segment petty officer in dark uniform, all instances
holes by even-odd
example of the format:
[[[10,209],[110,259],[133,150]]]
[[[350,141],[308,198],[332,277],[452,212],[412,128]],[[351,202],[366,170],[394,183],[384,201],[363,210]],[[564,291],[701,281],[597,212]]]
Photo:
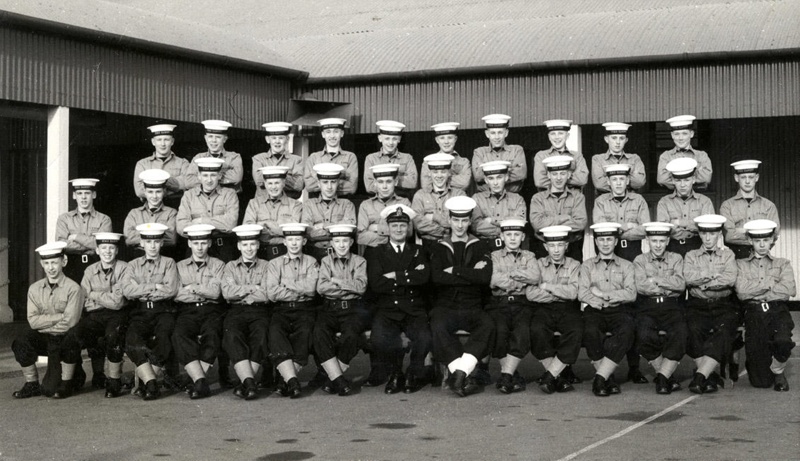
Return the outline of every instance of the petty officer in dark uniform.
[[[465,157],[460,156],[455,150],[456,143],[458,138],[457,133],[457,129],[460,124],[456,122],[446,122],[430,126],[435,131],[435,141],[439,148],[439,154],[447,154],[453,156],[451,167],[451,172],[450,183],[451,187],[462,190],[466,192],[470,191],[472,186],[472,173],[470,165],[470,160]],[[422,190],[430,191],[432,187],[431,172],[427,163],[423,162],[420,172],[420,185]]]
[[[704,189],[710,184],[713,172],[712,164],[708,155],[705,151],[694,149],[690,143],[694,136],[693,123],[696,118],[691,115],[679,115],[665,121],[670,125],[671,135],[675,147],[662,153],[659,158],[657,174],[657,183],[671,190],[675,189],[674,179],[666,166],[673,160],[680,158],[689,158],[697,161],[696,185],[697,189]]]
[[[163,240],[162,254],[172,258],[176,253],[177,236],[176,227],[177,210],[163,204],[166,191],[166,182],[171,177],[167,171],[159,169],[143,170],[139,175],[144,192],[145,203],[140,207],[133,208],[128,214],[124,222],[123,230],[126,246],[131,250],[132,258],[144,255],[139,234],[136,230],[136,226],[150,222],[161,223],[168,227]]]
[[[111,219],[106,215],[95,210],[93,203],[96,198],[95,186],[98,180],[85,178],[71,180],[70,183],[73,189],[72,197],[77,203],[76,209],[62,214],[58,217],[56,225],[56,240],[65,241],[67,245],[64,251],[68,256],[68,262],[63,269],[65,275],[77,283],[81,282],[86,267],[100,260],[96,253],[96,244],[94,233],[101,232],[112,232],[112,226]]]
[[[354,153],[342,149],[340,144],[345,132],[346,120],[341,118],[327,118],[316,121],[320,127],[321,135],[325,142],[325,149],[310,154],[304,165],[304,178],[305,188],[310,198],[314,198],[320,194],[320,185],[318,181],[318,174],[314,168],[316,164],[331,163],[336,164],[342,167],[338,180],[337,194],[341,197],[349,197],[355,194],[357,189],[359,176],[358,159]]]
[[[302,216],[302,204],[285,194],[286,179],[289,169],[285,166],[268,166],[260,169],[259,173],[263,178],[264,193],[258,194],[248,203],[243,220],[243,224],[257,224],[263,227],[259,252],[259,258],[269,261],[285,254],[287,250],[284,244],[284,235],[280,225],[300,221]]]
[[[414,222],[414,227],[426,250],[443,238],[449,235],[449,222],[447,212],[443,205],[450,197],[465,196],[465,191],[452,187],[450,183],[452,175],[451,168],[454,157],[449,154],[438,153],[425,156],[425,163],[428,167],[431,178],[431,187],[427,189],[421,189],[416,192],[412,201],[412,209],[417,213]]]
[[[598,251],[597,256],[586,261],[581,265],[578,283],[578,299],[586,304],[583,314],[585,326],[583,340],[590,360],[596,371],[592,387],[593,394],[600,397],[621,393],[620,386],[616,383],[613,373],[634,342],[635,336],[635,324],[631,313],[636,296],[636,288],[634,264],[614,254],[621,227],[620,223],[610,222],[600,222],[591,226]]]
[[[666,167],[670,173],[674,186],[674,192],[661,198],[657,204],[656,219],[660,222],[667,222],[673,224],[671,237],[667,250],[683,257],[688,251],[700,248],[702,244],[694,218],[707,214],[714,214],[713,204],[709,198],[694,191],[695,178],[697,163],[693,158],[679,158],[669,162]]]
[[[698,394],[716,392],[722,380],[715,370],[722,360],[728,355],[739,324],[738,303],[733,296],[733,289],[737,275],[737,268],[734,255],[732,251],[719,245],[723,227],[726,218],[719,215],[703,215],[695,218],[703,245],[700,249],[688,252],[684,258],[683,273],[689,292],[686,314],[686,321],[688,330],[687,355],[693,359],[697,370],[689,387],[690,391]]]
[[[597,194],[607,193],[611,191],[606,169],[610,165],[628,165],[630,178],[629,187],[634,190],[638,190],[643,187],[646,181],[645,167],[640,157],[636,154],[624,152],[624,148],[628,140],[627,133],[631,125],[617,122],[609,122],[601,124],[605,129],[604,139],[609,148],[606,153],[594,155],[591,160],[591,171],[592,181]]]
[[[331,254],[323,258],[320,267],[317,291],[323,298],[322,307],[317,316],[313,337],[313,344],[317,359],[327,376],[327,382],[321,387],[325,392],[346,396],[352,394],[352,384],[342,375],[348,368],[351,361],[358,353],[360,337],[366,326],[359,312],[361,297],[366,290],[368,282],[366,259],[351,253],[351,247],[355,240],[354,236],[356,225],[349,223],[329,225],[327,229],[331,237]],[[336,335],[340,331],[341,337],[337,340]]]
[[[95,388],[106,388],[106,397],[112,398],[121,395],[121,377],[124,348],[124,338],[127,322],[127,313],[125,309],[128,301],[123,295],[121,282],[128,269],[128,264],[117,259],[122,234],[112,233],[96,233],[95,237],[100,261],[87,268],[81,283],[85,294],[84,313],[75,330],[81,344],[81,348],[86,348],[92,361],[93,374],[92,383]],[[104,357],[105,366],[108,370],[108,377],[104,372]]]
[[[544,159],[554,156],[566,156],[572,158],[568,168],[571,174],[567,182],[567,187],[580,189],[587,184],[589,177],[589,170],[585,160],[580,152],[569,150],[566,145],[572,124],[571,120],[556,119],[544,121],[548,131],[548,138],[551,144],[550,148],[538,152],[534,155],[533,172],[534,185],[540,190],[549,190],[551,180]]]
[[[372,167],[389,163],[398,165],[397,181],[396,190],[397,194],[405,198],[411,198],[418,186],[418,175],[414,158],[411,154],[399,152],[398,148],[405,125],[395,121],[384,120],[376,122],[379,131],[378,139],[381,144],[381,150],[368,155],[365,160],[363,178],[366,191],[370,194],[377,193],[374,172]]]
[[[519,194],[507,190],[505,186],[509,178],[509,172],[510,162],[501,160],[485,162],[479,166],[483,174],[484,182],[488,189],[477,193],[472,196],[477,205],[472,215],[472,232],[493,250],[497,250],[503,247],[501,236],[500,222],[505,219],[527,219],[527,208],[524,200]],[[527,241],[523,241],[521,248],[527,250],[529,246]]]
[[[774,233],[777,228],[777,223],[769,220],[754,220],[745,224],[744,229],[753,247],[753,252],[749,258],[737,260],[738,273],[735,287],[738,298],[745,304],[745,321],[746,339],[745,345],[746,365],[751,385],[755,387],[768,387],[772,385],[775,391],[788,391],[789,387],[784,372],[795,343],[792,339],[794,324],[786,302],[797,293],[794,274],[790,261],[786,259],[774,257],[770,254],[770,249],[774,243]]]
[[[495,329],[493,320],[484,309],[484,292],[488,289],[492,272],[492,261],[489,248],[476,237],[468,233],[472,210],[478,205],[470,197],[453,197],[444,204],[450,213],[451,235],[434,247],[431,257],[431,278],[436,290],[436,299],[431,315],[431,329],[436,360],[446,365],[451,374],[449,388],[458,395],[464,397],[473,391],[472,383],[467,384],[467,378],[475,369],[480,359],[486,356],[494,343]],[[471,335],[463,345],[455,333],[460,330],[466,330]]]
[[[410,394],[433,380],[433,367],[425,365],[426,356],[431,352],[432,342],[428,321],[427,304],[421,288],[428,283],[430,270],[427,252],[408,238],[408,229],[416,214],[410,207],[402,204],[396,204],[385,207],[380,218],[388,225],[388,241],[366,252],[369,287],[376,297],[376,308],[372,324],[373,366],[369,384],[376,387],[389,377],[384,390],[388,395],[403,391]],[[410,361],[407,373],[403,374],[402,365],[404,355],[400,336],[403,331],[411,341]]]
[[[680,389],[680,384],[671,378],[685,352],[687,336],[687,330],[683,314],[683,303],[686,287],[683,275],[683,259],[680,255],[667,250],[670,232],[674,226],[670,223],[652,222],[644,224],[650,251],[635,258],[634,262],[637,293],[636,324],[636,341],[641,354],[654,368],[656,372],[655,385],[657,394],[667,394]],[[662,338],[659,334],[660,330],[666,333]]]
[[[484,172],[480,166],[485,163],[495,161],[508,161],[508,178],[505,185],[506,189],[511,192],[519,193],[527,176],[527,162],[523,148],[518,145],[506,144],[506,139],[509,133],[510,116],[502,114],[492,114],[482,117],[486,127],[485,135],[489,141],[489,145],[476,148],[473,152],[472,165],[473,176],[478,191],[483,192],[490,189],[485,180]]]
[[[142,201],[146,200],[145,190],[143,182],[140,178],[140,172],[151,169],[161,169],[167,171],[170,175],[166,183],[166,193],[163,201],[169,206],[177,209],[184,191],[188,188],[185,183],[185,175],[190,165],[188,160],[178,156],[172,152],[171,148],[174,144],[173,132],[176,126],[168,124],[160,124],[147,127],[151,132],[151,142],[154,147],[153,155],[143,158],[136,163],[133,176],[133,182],[135,194]]]
[[[184,368],[193,383],[188,392],[191,399],[199,399],[211,395],[207,377],[208,371],[217,358],[221,347],[222,325],[225,307],[221,302],[221,288],[224,263],[220,259],[209,256],[208,252],[211,244],[211,238],[214,226],[207,224],[197,224],[185,227],[184,232],[188,237],[191,256],[177,263],[179,278],[179,289],[174,301],[177,307],[177,316],[172,337],[173,345],[178,362],[184,364]]]
[[[206,120],[201,122],[205,129],[204,137],[208,150],[195,155],[187,170],[185,181],[186,188],[190,189],[199,184],[197,164],[194,160],[200,158],[217,158],[225,160],[220,172],[220,183],[222,187],[232,188],[237,194],[242,192],[243,162],[240,154],[225,149],[225,143],[228,139],[228,129],[232,126],[229,122],[221,120]]]
[[[313,166],[318,192],[318,197],[306,200],[302,206],[302,222],[308,224],[308,243],[306,253],[314,257],[318,262],[333,251],[330,244],[332,238],[327,228],[334,224],[349,224],[356,225],[356,213],[354,205],[350,200],[339,197],[338,190],[341,184],[340,177],[344,172],[344,168],[340,164],[330,163],[318,163]]]
[[[231,306],[225,317],[222,344],[233,365],[241,384],[234,389],[234,395],[246,400],[257,399],[258,393],[255,378],[267,357],[268,351],[267,338],[270,315],[267,293],[267,261],[257,257],[262,226],[254,224],[244,224],[233,229],[238,238],[238,247],[241,257],[226,264],[223,271],[222,295]],[[265,368],[262,373],[272,373]]]
[[[287,254],[269,261],[267,273],[267,294],[274,307],[268,335],[268,341],[271,359],[284,381],[278,385],[281,395],[296,398],[301,395],[301,389],[297,374],[301,368],[307,364],[312,342],[312,336],[318,305],[316,298],[316,289],[319,271],[319,265],[313,257],[303,254],[302,250],[306,242],[306,223],[288,223],[281,225],[287,250]]]
[[[12,344],[11,348],[17,361],[22,368],[25,383],[21,389],[13,393],[13,398],[22,399],[41,395],[43,390],[39,383],[36,362],[39,355],[47,355],[49,361],[61,364],[61,379],[55,390],[48,390],[56,398],[64,398],[70,396],[77,389],[78,379],[73,383],[73,375],[80,357],[80,347],[73,330],[80,320],[84,301],[84,292],[78,284],[64,275],[62,269],[67,263],[67,258],[64,252],[66,245],[62,240],[40,246],[35,250],[39,255],[46,277],[29,286],[27,302],[27,314],[28,326],[24,331]]]
[[[265,195],[264,187],[265,183],[260,169],[267,166],[281,166],[287,169],[285,188],[285,193],[292,198],[296,199],[300,197],[304,186],[302,157],[292,154],[292,145],[291,124],[286,122],[270,122],[262,125],[265,129],[267,134],[265,138],[270,147],[269,151],[255,155],[252,159],[252,173],[256,188],[256,198]]]
[[[492,355],[500,360],[501,374],[496,384],[497,389],[504,394],[525,390],[525,381],[517,371],[518,365],[530,350],[530,320],[533,307],[526,297],[526,291],[529,287],[537,285],[541,282],[539,267],[534,254],[520,248],[525,236],[524,229],[527,222],[523,219],[505,219],[500,222],[501,234],[504,244],[504,248],[491,252],[492,270],[490,285],[493,295],[487,309],[494,322],[496,333],[495,342],[492,349]]]
[[[125,297],[134,302],[129,314],[129,322],[125,341],[127,355],[136,366],[136,374],[144,385],[144,389],[139,389],[144,400],[155,400],[161,395],[157,378],[172,352],[171,336],[175,325],[175,315],[176,311],[173,300],[179,289],[178,271],[174,259],[159,255],[167,227],[159,223],[145,223],[137,227],[142,243],[145,255],[129,262],[128,270],[120,283]]]

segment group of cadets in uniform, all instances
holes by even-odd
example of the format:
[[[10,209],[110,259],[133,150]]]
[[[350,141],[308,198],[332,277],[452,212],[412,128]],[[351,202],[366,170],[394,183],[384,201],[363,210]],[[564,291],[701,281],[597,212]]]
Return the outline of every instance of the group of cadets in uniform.
[[[654,221],[639,190],[646,181],[640,156],[624,152],[629,124],[604,123],[608,151],[591,158],[591,172],[581,153],[567,149],[570,120],[546,120],[551,147],[533,155],[532,174],[537,191],[527,207],[520,193],[529,169],[522,147],[506,143],[510,117],[496,113],[483,118],[489,145],[474,150],[471,160],[456,153],[458,122],[433,125],[439,152],[426,156],[419,172],[412,155],[397,151],[405,125],[389,120],[378,121],[380,150],[365,157],[363,183],[370,196],[356,209],[352,201],[360,174],[356,154],[341,149],[345,119],[319,120],[326,147],[304,162],[291,152],[290,123],[264,123],[269,150],[254,156],[252,171],[257,190],[238,223],[243,168],[241,155],[225,150],[229,122],[205,120],[207,150],[188,161],[172,153],[174,124],[151,126],[154,154],[136,163],[133,188],[143,204],[129,212],[121,234],[113,233],[111,219],[94,209],[96,179],[71,180],[76,209],[58,217],[56,241],[37,248],[46,277],[29,287],[27,313],[30,328],[11,345],[27,382],[13,397],[70,396],[85,383],[79,351],[89,349],[95,387],[104,387],[106,397],[121,396],[123,354],[135,364],[135,393],[146,401],[160,397],[160,383],[175,380],[169,364],[179,363],[186,370],[184,388],[192,400],[210,396],[209,371],[217,362],[221,384],[227,384],[229,365],[236,374],[234,394],[247,401],[258,397],[260,385],[273,383],[278,394],[295,398],[302,394],[298,373],[314,357],[322,390],[345,397],[354,391],[345,374],[370,329],[370,374],[364,386],[384,386],[385,393],[413,393],[443,374],[443,385],[462,397],[489,383],[488,361],[499,360],[498,390],[507,395],[527,388],[517,366],[530,351],[544,371],[536,381],[543,393],[569,392],[579,380],[571,369],[583,346],[595,370],[591,392],[600,397],[621,393],[613,372],[627,355],[630,382],[649,382],[639,370],[640,355],[653,367],[656,393],[668,394],[682,388],[673,374],[685,354],[696,367],[688,390],[702,394],[719,390],[726,363],[732,379],[738,378],[733,352],[743,323],[746,330],[746,365],[751,385],[788,391],[784,370],[792,348],[792,321],[786,303],[796,292],[790,261],[769,254],[781,230],[775,205],[758,194],[759,160],[732,163],[739,191],[715,213],[711,201],[699,192],[711,182],[709,154],[691,147],[693,116],[669,118],[675,147],[660,156],[657,182],[673,191],[659,200]],[[590,178],[597,193],[590,228],[596,256],[583,260],[583,240],[589,220],[583,190]],[[40,354],[61,367],[50,388],[40,386],[35,362]],[[133,258],[127,263],[117,258],[124,242]],[[410,363],[404,371],[404,335],[410,343]]]

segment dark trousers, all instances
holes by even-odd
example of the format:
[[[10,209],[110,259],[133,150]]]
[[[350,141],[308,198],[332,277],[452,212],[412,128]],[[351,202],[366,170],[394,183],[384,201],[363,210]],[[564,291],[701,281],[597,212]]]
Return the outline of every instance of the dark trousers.
[[[530,321],[531,339],[531,351],[535,358],[539,360],[556,357],[565,364],[574,364],[580,351],[584,326],[584,322],[578,301],[568,302],[548,303],[536,304]],[[561,335],[556,342],[553,336],[557,330]]]
[[[494,296],[488,312],[494,323],[495,329],[495,340],[492,349],[492,356],[496,358],[503,358],[509,355],[522,359],[531,349],[530,325],[533,308],[531,303],[527,301],[524,295],[520,295],[513,301],[509,302],[507,296],[500,297]]]
[[[270,319],[270,313],[268,307],[264,304],[256,306],[235,306],[230,309],[224,318],[222,343],[225,350],[234,364],[246,360],[261,363],[267,358],[268,354],[267,338]]]
[[[118,363],[123,360],[125,331],[127,322],[127,312],[119,310],[100,309],[95,311],[84,313],[74,330],[80,343],[80,349],[87,349],[91,358],[107,356],[110,362]]]
[[[100,260],[99,256],[95,254],[67,254],[68,260],[67,265],[63,267],[63,272],[67,277],[80,284],[83,278],[85,270],[88,266]]]
[[[356,311],[352,308],[335,310],[324,308],[317,316],[313,334],[313,347],[320,364],[335,357],[346,365],[356,356],[359,350],[361,335],[365,329],[361,319]],[[337,340],[336,333],[341,332],[341,336]],[[353,304],[359,300],[352,300]]]
[[[431,350],[433,341],[431,335],[427,315],[413,315],[394,312],[388,313],[378,308],[373,319],[371,337],[374,360],[378,365],[376,372],[385,372],[389,374],[402,372],[402,364],[404,355],[400,334],[404,332],[411,342],[410,362],[408,372],[420,378],[425,375],[424,362],[425,357]]]
[[[745,343],[746,367],[751,385],[755,387],[770,387],[773,383],[774,377],[770,369],[771,362],[773,357],[780,362],[788,361],[795,344],[792,340],[792,332],[794,324],[785,302],[756,303],[745,304],[745,325],[746,339]]]
[[[684,356],[688,334],[680,300],[664,297],[663,302],[655,303],[651,300],[643,301],[637,301],[639,310],[636,315],[636,343],[641,356],[650,361],[661,355],[666,359],[678,361]],[[665,335],[660,335],[659,331],[665,331]]]
[[[431,331],[433,338],[433,350],[436,360],[444,364],[448,364],[465,353],[472,355],[480,360],[488,354],[490,348],[494,343],[495,332],[494,323],[488,313],[479,308],[466,308],[462,309],[440,306],[431,310]],[[465,330],[471,334],[463,346],[459,338],[455,333],[459,330]]]
[[[269,355],[275,365],[287,360],[292,360],[302,366],[307,364],[311,348],[312,336],[316,314],[315,310],[310,309],[298,310],[276,309],[270,322],[268,335]]]
[[[80,352],[79,343],[74,328],[62,335],[56,335],[39,332],[28,327],[21,335],[13,341],[11,347],[16,361],[23,367],[34,365],[40,355],[46,355],[49,362],[74,364],[80,360]]]
[[[216,360],[221,348],[222,325],[225,312],[224,307],[217,304],[210,304],[203,306],[195,306],[179,303],[178,313],[176,317],[172,340],[176,358],[179,363],[185,364],[198,360],[211,364]]]
[[[690,298],[687,305],[686,318],[688,337],[686,352],[691,358],[697,358],[703,356],[707,356],[719,362],[728,357],[731,352],[732,343],[738,329],[738,302],[731,298],[708,301],[700,299]]]
[[[126,352],[133,363],[137,366],[149,361],[153,366],[163,366],[169,358],[172,351],[171,337],[175,326],[175,312],[143,312],[136,310],[130,314],[128,327],[125,338]]]
[[[622,305],[614,307],[598,310],[590,306],[586,307],[583,313],[584,323],[583,343],[586,348],[588,357],[593,361],[598,361],[605,357],[619,364],[625,356],[627,351],[633,346],[635,339],[635,327],[634,318],[631,314],[631,305]]]
[[[675,253],[679,254],[681,257],[685,257],[686,253],[692,250],[699,249],[702,245],[702,241],[699,236],[696,235],[687,239],[681,239],[671,238],[667,246],[666,250]]]

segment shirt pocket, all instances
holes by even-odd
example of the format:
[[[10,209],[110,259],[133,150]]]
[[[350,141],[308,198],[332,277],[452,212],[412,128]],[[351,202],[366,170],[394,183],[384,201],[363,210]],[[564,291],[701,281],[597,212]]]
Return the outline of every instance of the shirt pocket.
[[[609,283],[616,287],[621,286],[623,283],[624,278],[624,274],[621,270],[611,269],[609,277]]]
[[[64,313],[67,307],[67,301],[65,300],[56,300],[53,302],[53,306],[55,313]]]

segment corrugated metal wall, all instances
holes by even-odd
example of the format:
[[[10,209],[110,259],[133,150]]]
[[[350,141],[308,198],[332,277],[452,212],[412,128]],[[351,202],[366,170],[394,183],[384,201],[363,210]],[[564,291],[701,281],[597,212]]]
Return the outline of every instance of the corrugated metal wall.
[[[401,121],[409,127],[409,131],[428,131],[430,124],[451,120],[461,122],[464,129],[482,128],[481,116],[498,111],[512,116],[512,126],[534,126],[549,118],[570,118],[581,124],[595,124],[613,120],[635,122],[663,120],[673,115],[691,113],[702,119],[712,119],[800,115],[800,60],[744,63],[726,63],[679,67],[628,68],[520,75],[515,74],[441,80],[417,80],[371,84],[367,82],[327,86],[323,85],[304,88],[321,100],[354,103],[354,113],[362,116],[358,132],[375,132],[375,121],[388,118]]]
[[[267,120],[281,119],[286,116],[291,92],[290,82],[252,73],[237,71],[161,56],[157,56],[54,36],[8,28],[0,28],[0,99],[161,118],[171,120],[198,121],[211,118],[227,119],[237,127],[257,129]]]

